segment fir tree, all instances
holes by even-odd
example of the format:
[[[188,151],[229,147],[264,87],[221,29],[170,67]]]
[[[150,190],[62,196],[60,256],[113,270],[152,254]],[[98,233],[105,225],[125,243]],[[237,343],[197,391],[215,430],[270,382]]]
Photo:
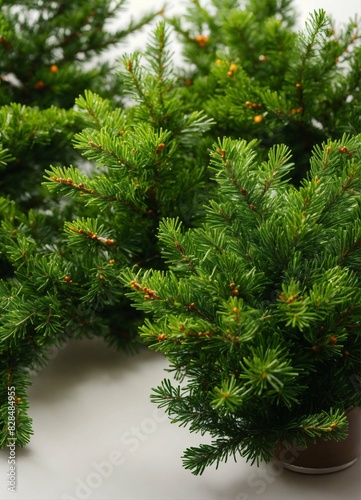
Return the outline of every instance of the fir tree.
[[[293,166],[290,150],[283,144],[270,149],[267,162],[258,163],[254,149],[255,142],[221,139],[211,152],[211,166],[218,184],[218,199],[209,203],[206,222],[199,228],[185,231],[179,219],[165,219],[160,226],[159,237],[169,272],[138,270],[124,272],[124,278],[137,309],[152,314],[141,329],[143,340],[168,357],[176,382],[166,379],[153,391],[152,400],[166,410],[173,422],[189,426],[191,432],[210,433],[213,442],[188,449],[184,453],[184,466],[196,474],[202,473],[206,466],[240,455],[252,461],[270,460],[279,442],[304,446],[306,438],[343,439],[347,433],[346,409],[361,406],[361,294],[360,279],[361,257],[361,136],[345,136],[339,141],[330,140],[313,150],[309,173],[297,189],[286,179]]]
[[[103,334],[102,318],[90,309],[86,312],[69,275],[73,268],[71,250],[65,252],[61,229],[65,221],[76,215],[77,208],[53,198],[47,189],[41,186],[45,168],[77,161],[82,157],[72,146],[70,139],[87,125],[83,114],[74,112],[74,100],[85,88],[97,90],[104,96],[112,96],[113,105],[124,105],[121,80],[114,71],[114,63],[102,62],[99,56],[156,17],[156,12],[135,19],[128,18],[128,25],[121,29],[110,31],[107,26],[126,4],[125,0],[116,1],[96,0],[89,3],[81,0],[45,2],[39,0],[14,2],[3,0],[0,4],[0,166],[1,170],[0,193],[0,219],[1,223],[0,262],[1,292],[0,359],[0,445],[5,446],[10,433],[7,424],[8,386],[16,386],[16,440],[20,447],[28,442],[32,431],[28,413],[27,389],[31,370],[41,368],[46,361],[48,348],[66,341],[70,336],[91,335],[94,329]]]
[[[163,23],[156,29],[153,39],[148,45],[145,60],[138,54],[124,56],[122,77],[124,86],[134,104],[128,108],[114,107],[111,102],[88,90],[76,100],[75,116],[88,126],[74,137],[74,147],[95,166],[88,172],[74,166],[53,166],[47,173],[45,185],[53,192],[63,196],[66,210],[61,206],[58,213],[55,208],[48,214],[41,210],[19,211],[14,202],[2,199],[1,253],[9,266],[9,278],[2,281],[2,293],[0,335],[1,340],[2,412],[4,417],[7,406],[7,386],[16,384],[25,391],[29,378],[29,370],[38,369],[46,362],[48,348],[73,338],[101,336],[110,344],[132,350],[137,342],[137,328],[143,319],[129,305],[119,278],[120,269],[137,263],[145,268],[162,266],[156,233],[161,217],[178,215],[188,227],[196,224],[207,198],[207,169],[201,162],[204,155],[203,134],[212,124],[201,110],[190,114],[184,112],[185,104],[177,89],[167,45],[167,34]],[[25,395],[18,404],[17,443],[22,446],[29,439],[30,429]],[[6,418],[2,420],[1,444],[5,446],[8,436]],[[70,213],[62,231],[56,230],[64,221],[64,213]]]
[[[361,77],[360,27],[356,16],[342,29],[336,29],[334,22],[321,10],[311,13],[303,30],[297,33],[294,28],[296,16],[292,0],[249,0],[243,3],[237,0],[210,0],[206,9],[200,0],[191,1],[186,16],[169,20],[183,42],[183,54],[190,69],[183,71],[183,81],[191,108],[204,109],[209,116],[216,120],[213,138],[225,136],[250,140],[257,138],[266,155],[271,144],[284,143],[291,147],[298,166],[292,175],[296,183],[304,177],[312,147],[330,137],[341,138],[343,133],[357,134],[361,128],[360,116],[361,106],[359,84]]]

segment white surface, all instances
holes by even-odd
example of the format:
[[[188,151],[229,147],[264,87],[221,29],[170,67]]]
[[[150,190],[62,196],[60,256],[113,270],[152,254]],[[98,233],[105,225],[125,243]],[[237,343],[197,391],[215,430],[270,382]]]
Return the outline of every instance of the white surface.
[[[33,379],[33,386],[30,390],[30,413],[34,421],[34,436],[26,449],[16,449],[16,467],[17,489],[15,493],[7,490],[8,450],[0,451],[0,499],[31,500],[238,500],[361,500],[361,460],[345,471],[323,476],[307,476],[281,470],[272,466],[252,467],[240,458],[236,464],[231,460],[217,470],[210,468],[198,478],[182,468],[181,456],[185,448],[206,441],[201,436],[189,434],[188,430],[169,423],[168,419],[149,400],[150,391],[167,375],[163,370],[168,364],[163,357],[147,350],[134,357],[118,354],[97,341],[72,342],[65,350],[55,352],[49,365]],[[300,24],[304,21],[309,10],[324,7],[340,24],[361,11],[361,0],[345,0],[341,2],[323,0],[313,1],[296,2],[300,9]],[[130,0],[130,5],[134,13],[147,8],[160,8],[164,1]],[[145,39],[145,34],[134,38],[126,50],[140,49]],[[173,6],[172,13],[184,9],[185,2],[170,2]]]
[[[150,391],[165,375],[166,360],[160,354],[144,350],[134,358],[112,351],[99,341],[72,341],[40,374],[34,377],[30,395],[31,415],[34,420],[35,435],[26,449],[16,449],[17,489],[16,493],[7,491],[6,475],[8,470],[6,449],[0,453],[0,499],[5,500],[101,500],[305,500],[357,500],[361,498],[361,460],[347,470],[330,475],[308,476],[282,470],[277,466],[270,465],[259,468],[248,465],[242,458],[236,463],[231,459],[216,470],[212,466],[201,476],[194,476],[182,467],[181,456],[187,446],[196,445],[207,440],[171,423],[149,400]]]

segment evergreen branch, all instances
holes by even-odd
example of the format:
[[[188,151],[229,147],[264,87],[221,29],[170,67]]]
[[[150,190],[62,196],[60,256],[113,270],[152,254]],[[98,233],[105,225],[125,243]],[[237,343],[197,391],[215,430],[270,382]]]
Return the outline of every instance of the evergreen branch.
[[[131,170],[135,170],[135,166],[124,158],[122,157],[117,156],[117,155],[112,148],[106,148],[101,144],[97,144],[93,141],[89,141],[88,143],[88,147],[97,149],[103,153],[105,153],[105,156],[109,157],[110,156],[116,159],[116,162],[130,169]]]
[[[159,229],[159,239],[164,245],[162,253],[168,264],[172,264],[179,269],[181,265],[186,271],[190,271],[197,274],[196,264],[193,256],[188,254],[186,247],[185,246],[187,237],[182,235],[182,225],[178,218],[176,219],[167,219],[160,222]]]
[[[24,447],[29,441],[33,433],[32,426],[32,420],[27,414],[29,406],[27,394],[27,389],[30,385],[29,376],[22,370],[14,367],[11,359],[7,359],[4,355],[0,368],[0,381],[2,393],[6,394],[6,400],[0,405],[0,447],[4,448],[11,442],[15,442],[17,446]],[[12,417],[10,421],[9,417]]]
[[[146,46],[147,59],[150,63],[153,70],[156,73],[160,86],[163,86],[163,82],[166,81],[169,76],[170,54],[167,49],[169,44],[169,33],[164,22],[157,25],[153,35],[153,39]],[[159,98],[161,107],[164,107],[163,94],[167,94],[172,88],[174,84],[170,84],[170,87],[166,88],[161,92],[159,94]]]
[[[84,118],[84,112],[91,117],[91,121],[89,125],[94,126],[99,130],[104,129],[115,135],[124,135],[127,129],[126,118],[124,111],[121,108],[113,109],[109,100],[102,98],[97,94],[88,90],[84,90],[84,96],[79,96],[75,101],[78,110],[78,114]]]
[[[123,56],[123,64],[126,70],[129,75],[131,85],[130,88],[132,92],[137,98],[140,102],[145,104],[149,113],[150,118],[152,123],[158,123],[157,116],[155,110],[153,101],[147,96],[143,87],[142,82],[139,64],[140,59],[138,54],[134,54],[131,56],[127,55]]]
[[[303,418],[299,426],[309,437],[314,439],[317,437],[321,437],[326,440],[334,439],[339,440],[347,438],[347,417],[342,410],[337,410],[333,413],[332,409],[328,412],[323,412]]]
[[[290,407],[298,399],[292,391],[287,391],[287,385],[299,375],[292,366],[290,360],[285,357],[285,352],[281,350],[269,348],[263,349],[263,346],[252,350],[252,359],[243,358],[241,364],[243,371],[239,376],[242,379],[246,380],[245,386],[258,396],[267,393],[270,397],[274,396],[279,397]]]
[[[202,444],[197,447],[191,447],[185,450],[183,457],[183,464],[184,468],[190,470],[195,475],[202,475],[206,467],[207,467],[215,463],[217,469],[221,462],[226,462],[231,454],[236,460],[236,456],[240,451],[240,444],[237,438],[229,439],[224,439],[220,438],[214,441],[213,441],[211,445],[207,444]]]
[[[129,208],[136,213],[140,213],[140,208],[136,205],[128,200],[124,200],[118,195],[114,195],[102,194],[91,188],[86,187],[83,182],[76,184],[71,177],[64,178],[51,175],[47,178],[51,181],[61,185],[67,187],[76,192],[80,195],[89,195],[93,199],[97,199],[105,201],[109,203],[117,202],[127,208]],[[46,183],[42,183],[50,187],[51,185],[50,183]],[[68,189],[65,194],[70,195]],[[46,172],[49,173],[49,171]]]
[[[308,21],[306,21],[305,30],[301,35],[299,39],[302,49],[301,58],[296,62],[299,67],[299,73],[298,82],[302,85],[299,88],[300,94],[300,105],[303,106],[303,98],[302,100],[303,93],[302,84],[304,79],[304,76],[307,66],[315,56],[317,51],[324,43],[325,32],[329,24],[329,21],[324,10],[322,9],[312,12]]]
[[[0,167],[4,167],[5,166],[12,161],[16,160],[15,159],[11,154],[7,148],[2,148],[2,144],[0,142]]]
[[[104,229],[102,225],[98,225],[98,219],[81,218],[73,222],[65,222],[65,228],[70,237],[69,244],[75,244],[79,241],[77,237],[78,235],[82,238],[85,238],[89,240],[94,243],[99,242],[108,246],[112,246],[116,244],[115,240],[111,238],[99,235]]]
[[[356,252],[361,246],[361,235],[350,244],[347,249],[340,248],[340,256],[338,262],[339,265],[342,265],[345,260],[352,253]]]
[[[88,16],[84,20],[79,18],[79,25],[74,27],[73,31],[64,37],[60,44],[56,47],[64,50],[64,54],[59,63],[63,64],[70,61],[77,60],[82,61],[92,52],[98,53],[108,48],[117,44],[121,40],[125,38],[129,35],[137,31],[153,20],[162,13],[162,9],[160,11],[143,15],[138,21],[130,20],[127,28],[119,30],[111,34],[109,33],[106,34],[102,33],[103,24],[97,23],[93,30],[93,36],[88,36],[87,32],[81,29],[88,19]],[[72,42],[79,40],[81,36],[87,34],[87,46],[83,45],[80,50],[78,44]],[[116,7],[114,6],[113,11],[109,11],[108,16],[111,17],[116,11]],[[98,36],[94,36],[94,34],[101,34],[101,38]],[[95,15],[93,19],[97,19]]]
[[[232,375],[229,380],[223,381],[222,386],[214,388],[214,398],[212,403],[216,409],[221,407],[225,407],[225,408],[233,413],[242,401],[241,388],[237,387],[234,375]]]

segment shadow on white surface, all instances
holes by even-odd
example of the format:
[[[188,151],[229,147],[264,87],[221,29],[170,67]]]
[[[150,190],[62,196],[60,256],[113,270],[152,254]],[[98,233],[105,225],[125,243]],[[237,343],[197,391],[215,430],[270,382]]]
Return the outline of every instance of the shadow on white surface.
[[[206,470],[203,476],[196,477],[182,467],[181,456],[185,448],[205,442],[207,438],[189,433],[187,429],[170,424],[166,416],[151,403],[149,398],[151,391],[167,374],[164,370],[168,364],[163,356],[145,349],[135,356],[129,356],[113,351],[99,340],[72,341],[43,371],[33,378],[33,386],[30,390],[30,413],[34,422],[34,436],[26,449],[16,449],[16,492],[7,491],[7,450],[2,450],[0,457],[0,498],[19,500],[214,500],[302,500],[306,497],[311,500],[359,500],[361,496],[361,460],[345,471],[323,476],[307,476],[285,471],[272,464],[252,467],[242,459],[222,464],[217,471],[213,467]]]

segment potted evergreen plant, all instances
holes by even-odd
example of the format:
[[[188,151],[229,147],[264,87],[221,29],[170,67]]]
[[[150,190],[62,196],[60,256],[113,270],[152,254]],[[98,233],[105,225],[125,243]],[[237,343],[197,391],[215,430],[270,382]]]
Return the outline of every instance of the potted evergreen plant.
[[[310,440],[339,445],[336,453],[322,452],[334,458],[351,440],[346,438],[348,422],[352,433],[357,428],[358,410],[348,411],[360,406],[360,216],[359,109],[360,53],[358,23],[352,20],[343,32],[337,32],[324,11],[313,12],[302,33],[292,33],[295,17],[291,0],[278,3],[250,0],[242,10],[237,1],[211,1],[213,10],[205,10],[199,1],[192,3],[185,18],[170,21],[184,42],[184,56],[193,63],[184,74],[184,92],[191,108],[203,109],[217,121],[211,132],[214,137],[230,137],[218,142],[210,154],[218,185],[215,199],[209,205],[206,223],[199,229],[185,232],[177,219],[162,221],[159,238],[170,272],[133,270],[122,277],[137,308],[151,315],[141,330],[143,340],[167,356],[178,384],[166,379],[153,393],[153,400],[167,410],[173,422],[190,426],[190,430],[210,434],[214,441],[186,451],[183,464],[195,473],[202,473],[206,466],[238,453],[254,462],[278,457],[290,467],[306,467],[301,458],[315,452]],[[359,451],[342,459],[340,463],[307,463],[309,469],[330,471],[352,463]],[[294,455],[284,451],[282,445],[294,447]],[[295,167],[291,168],[290,152],[282,143],[290,146]],[[336,141],[345,131],[352,134]]]
[[[297,188],[287,179],[293,167],[290,150],[283,144],[270,148],[267,161],[259,162],[254,151],[255,142],[227,139],[220,140],[211,150],[211,167],[218,184],[218,199],[210,202],[205,223],[198,229],[184,231],[178,219],[167,219],[161,223],[159,237],[169,272],[139,270],[124,272],[124,281],[137,308],[151,314],[141,329],[141,335],[151,348],[166,354],[176,380],[165,379],[152,395],[154,402],[165,409],[173,422],[189,426],[191,431],[210,434],[213,442],[187,449],[184,455],[184,466],[196,474],[202,473],[206,466],[239,454],[254,462],[272,460],[280,446],[305,448],[308,441],[344,440],[347,436],[349,411],[361,406],[361,274],[361,136],[345,136],[339,141],[330,140],[314,148],[308,174]],[[341,462],[319,463],[302,467],[316,468],[316,472],[328,472],[352,464],[361,450],[356,450]],[[283,452],[281,458],[292,456],[291,465],[297,455]]]
[[[198,1],[193,3],[186,30],[176,20],[170,21],[183,38],[191,69],[175,71],[167,43],[167,29],[161,24],[144,49],[145,57],[138,54],[123,56],[123,70],[115,76],[102,66],[89,91],[77,98],[75,108],[66,111],[33,109],[10,123],[12,134],[2,136],[2,159],[9,173],[6,189],[21,204],[20,208],[7,198],[0,201],[2,218],[0,245],[3,271],[0,332],[2,363],[0,367],[2,386],[0,401],[1,415],[7,415],[7,390],[10,381],[17,386],[17,445],[26,445],[32,432],[27,413],[27,388],[30,370],[39,368],[46,362],[48,349],[72,338],[97,335],[110,344],[130,349],[138,344],[137,328],[144,317],[131,307],[120,278],[125,267],[165,269],[160,253],[163,243],[156,239],[156,230],[164,217],[179,217],[185,229],[199,226],[204,216],[204,205],[211,199],[217,200],[218,194],[207,170],[208,149],[219,136],[258,138],[254,146],[261,164],[269,145],[280,142],[291,145],[297,167],[293,178],[301,178],[312,146],[316,141],[358,130],[358,112],[360,108],[358,28],[353,22],[342,32],[333,35],[323,11],[312,18],[305,33],[298,35],[291,30],[295,17],[288,0],[282,2],[249,0],[241,10],[237,0],[212,1],[213,10],[205,12]],[[99,28],[106,15],[90,12],[88,2],[79,3],[79,17],[71,15],[77,9],[69,2],[58,11],[55,1],[48,5],[59,13],[60,34],[73,33],[66,45],[73,57],[72,61],[55,60],[52,52],[27,72],[19,71],[19,81],[31,73],[35,77],[24,84],[39,107],[46,107],[54,93],[58,106],[71,106],[65,90],[74,76],[77,90],[86,77],[79,74],[75,42],[89,41],[90,45],[83,58],[92,53],[93,35],[101,45],[111,38]],[[16,153],[13,145],[20,144],[28,169],[16,184],[11,182]],[[28,150],[34,139],[46,139],[51,160],[36,141],[35,174]],[[82,152],[87,164],[64,147],[66,136],[76,130],[75,150]],[[47,195],[38,189],[35,178],[51,162],[46,179]],[[23,98],[17,87],[8,86],[8,81],[0,90],[0,98],[6,101],[10,91]],[[0,41],[5,63],[9,61],[9,39],[9,35]],[[6,420],[1,419],[0,446],[4,445],[8,436]],[[46,137],[42,136],[41,116],[47,117]],[[6,109],[0,118],[9,130]],[[84,27],[84,37],[79,37],[76,23]],[[16,14],[9,1],[4,3],[10,6],[4,14]],[[35,26],[34,39],[42,36]],[[104,9],[114,4],[104,0]],[[64,21],[63,8],[70,9]],[[28,127],[20,128],[26,117]],[[32,88],[39,80],[45,84]]]

